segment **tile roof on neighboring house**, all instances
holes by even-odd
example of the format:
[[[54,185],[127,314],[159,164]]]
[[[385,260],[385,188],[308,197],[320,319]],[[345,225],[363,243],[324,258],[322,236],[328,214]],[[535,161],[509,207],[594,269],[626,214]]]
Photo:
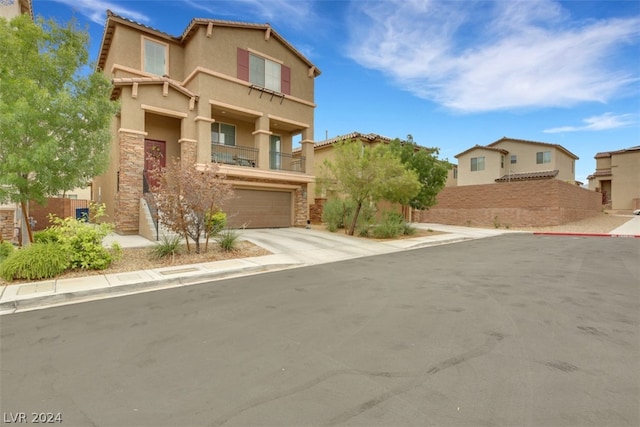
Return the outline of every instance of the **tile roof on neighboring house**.
[[[314,148],[315,149],[331,145],[337,142],[346,141],[348,140],[359,139],[371,141],[380,140],[390,142],[392,138],[390,138],[373,133],[364,134],[359,132],[353,132],[343,135],[337,136],[333,138],[322,141],[316,142]]]
[[[557,144],[535,141],[512,138],[506,137],[506,136],[492,143],[487,145],[489,148],[502,142],[508,141],[524,143],[554,147],[564,152],[571,157],[577,160],[580,158],[562,146]]]
[[[611,157],[611,155],[616,154],[625,154],[629,152],[631,152],[640,151],[640,146],[636,146],[625,149],[618,150],[606,152],[600,152],[595,155],[594,158],[600,158]]]
[[[477,149],[481,149],[486,150],[499,152],[503,154],[507,154],[510,152],[506,151],[508,150],[497,148],[486,146],[476,145],[454,156],[456,158],[467,153]]]
[[[557,176],[560,170],[552,170],[550,171],[545,171],[526,173],[514,173],[505,175],[500,178],[495,179],[495,182],[524,181],[533,180],[549,179],[553,178]]]
[[[140,29],[159,37],[175,43],[184,44],[189,40],[200,25],[217,26],[256,29],[265,31],[269,36],[273,36],[294,53],[306,64],[310,67],[310,72],[315,77],[320,75],[321,71],[303,55],[274,30],[269,24],[256,24],[213,19],[193,18],[183,33],[180,37],[176,37],[164,32],[116,14],[107,9],[107,20],[105,26],[97,65],[99,69],[103,69],[105,64],[108,53],[115,29],[115,22]]]
[[[592,174],[588,176],[587,175],[587,180],[590,180],[596,177],[612,176],[612,173],[610,169],[608,170],[597,171]]]

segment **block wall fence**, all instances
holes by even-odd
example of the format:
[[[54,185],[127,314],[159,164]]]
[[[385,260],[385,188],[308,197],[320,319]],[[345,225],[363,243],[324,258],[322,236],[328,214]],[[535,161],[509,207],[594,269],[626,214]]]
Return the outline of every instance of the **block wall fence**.
[[[428,210],[413,212],[413,221],[457,225],[488,227],[500,226],[521,227],[532,227],[558,225],[592,217],[602,212],[602,199],[600,193],[588,190],[560,180],[551,179],[536,181],[514,182],[444,188],[437,196],[437,204]]]

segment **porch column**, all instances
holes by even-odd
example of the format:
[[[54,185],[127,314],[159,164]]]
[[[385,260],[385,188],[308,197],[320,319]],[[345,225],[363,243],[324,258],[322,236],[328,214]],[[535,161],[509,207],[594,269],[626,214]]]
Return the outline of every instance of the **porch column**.
[[[211,124],[215,122],[215,120],[211,118],[211,107],[209,103],[200,102],[198,105],[198,114],[194,120],[195,130],[196,150],[196,163],[209,164],[211,163]]]
[[[301,150],[301,155],[305,157],[305,173],[311,176],[314,172],[313,168],[314,166],[314,144],[312,132],[309,128],[302,131]],[[308,205],[311,205],[315,203],[315,183],[310,183],[306,196]]]
[[[270,137],[272,133],[270,130],[270,122],[269,118],[265,116],[260,116],[255,121],[255,131],[253,132],[254,138],[254,146],[259,149],[258,160],[258,168],[268,170],[270,169],[269,160]]]

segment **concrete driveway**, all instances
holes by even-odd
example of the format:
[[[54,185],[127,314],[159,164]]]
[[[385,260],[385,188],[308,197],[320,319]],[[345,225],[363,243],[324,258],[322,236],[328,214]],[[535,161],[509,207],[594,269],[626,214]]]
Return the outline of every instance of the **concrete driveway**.
[[[634,239],[509,235],[349,260],[119,298],[3,316],[0,325],[0,406],[3,413],[60,412],[66,426],[311,426],[334,425],[369,426],[639,426],[640,378],[640,240]]]

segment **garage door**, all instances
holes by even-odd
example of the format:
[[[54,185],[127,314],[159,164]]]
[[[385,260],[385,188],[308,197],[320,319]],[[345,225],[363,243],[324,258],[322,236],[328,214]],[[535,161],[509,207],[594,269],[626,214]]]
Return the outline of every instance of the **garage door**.
[[[291,192],[258,190],[236,189],[234,198],[227,203],[223,210],[227,213],[229,226],[238,228],[244,226],[247,228],[259,228],[290,227],[292,224],[292,211]]]

